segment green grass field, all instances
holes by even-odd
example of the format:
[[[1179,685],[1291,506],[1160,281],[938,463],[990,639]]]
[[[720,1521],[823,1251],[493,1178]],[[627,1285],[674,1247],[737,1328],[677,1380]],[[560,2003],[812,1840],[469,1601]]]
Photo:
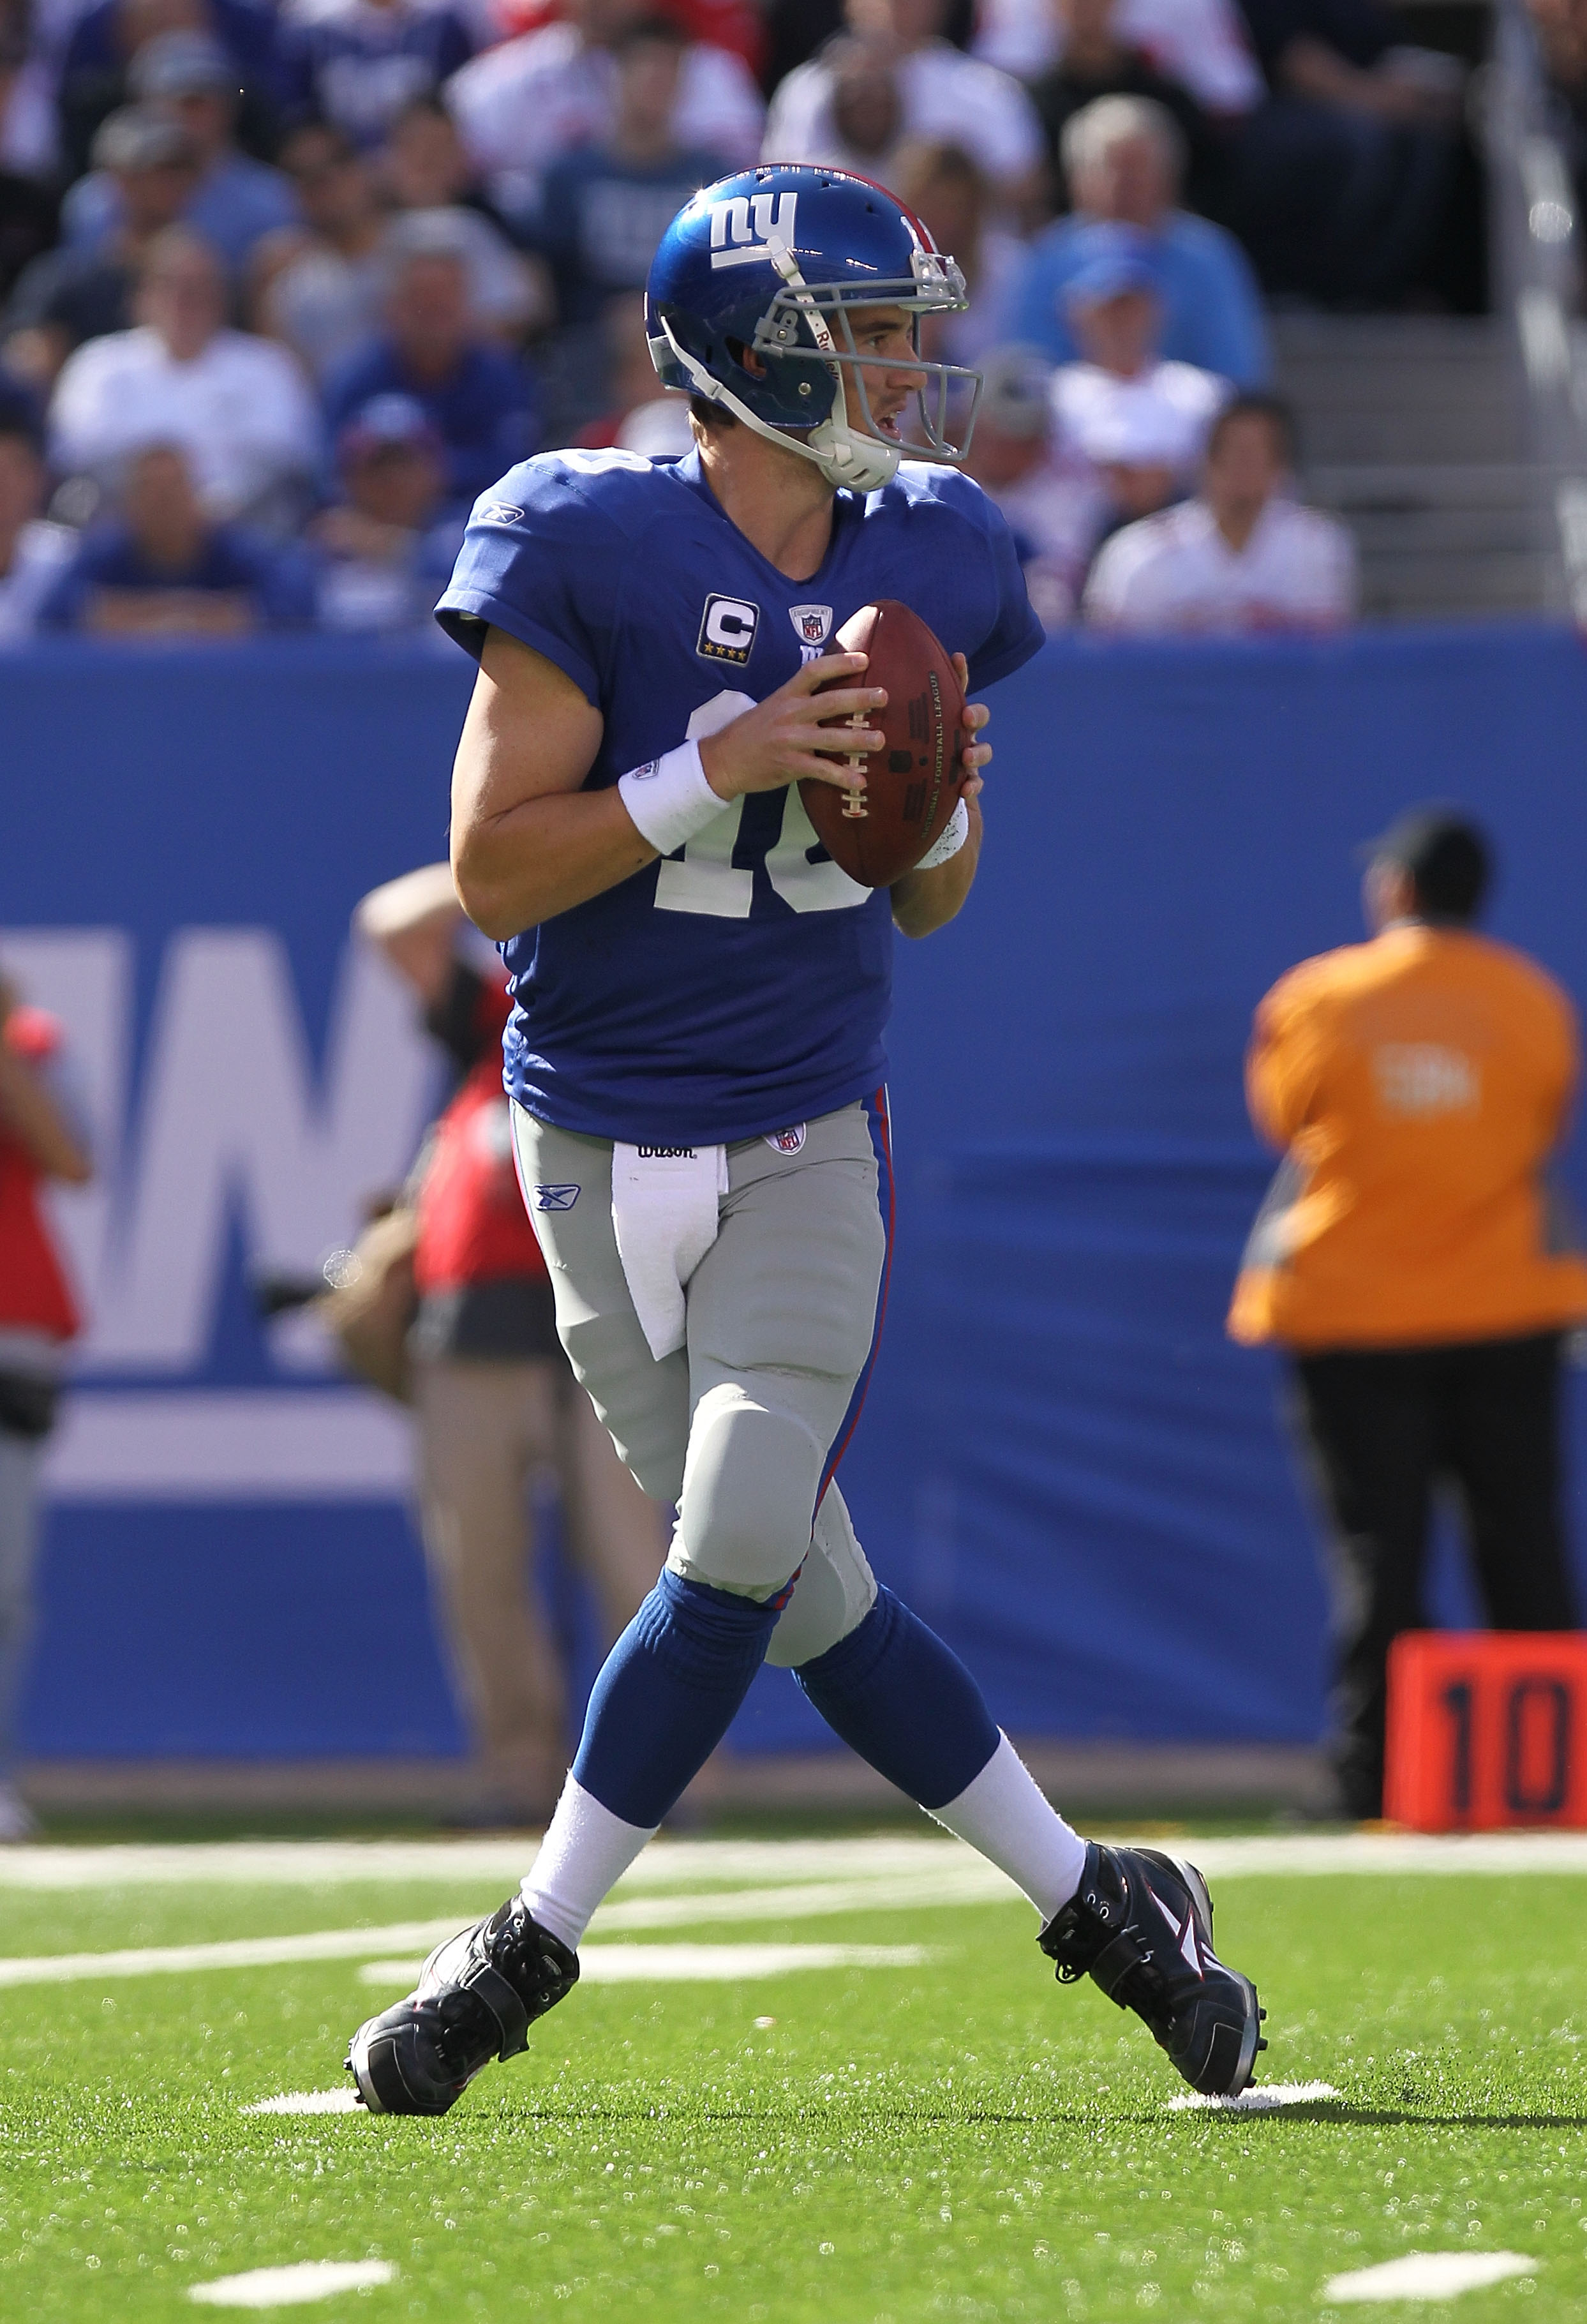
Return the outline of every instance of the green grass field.
[[[715,2318],[798,2324],[1298,2318],[1587,2316],[1587,1874],[1550,1870],[1298,1873],[1281,1841],[1231,1875],[1225,1841],[1207,1843],[1220,1950],[1256,1977],[1271,2016],[1263,2081],[1331,2083],[1338,2098],[1262,2115],[1170,2110],[1180,2087],[1142,2029],[1089,1987],[1060,1990],[1034,1947],[1030,1909],[997,1896],[954,1843],[658,1844],[591,1939],[621,1950],[631,1981],[585,1981],[510,2067],[491,2069],[443,2122],[243,2112],[251,2101],[337,2086],[350,2028],[400,1992],[391,1924],[474,1916],[508,1891],[515,1852],[492,1842],[362,1858],[347,1848],[179,1853],[17,1852],[0,1874],[0,2316],[132,2323],[194,2315],[190,2288],[234,2273],[302,2261],[384,2260],[394,2280],[304,2310],[330,2319]],[[1439,2308],[1329,2305],[1329,2278],[1416,2252],[1518,2253],[1536,2266]],[[356,1931],[346,1957],[49,1977],[19,1960]],[[630,1947],[803,1946],[924,1949],[922,1958],[674,1982],[634,1975]]]

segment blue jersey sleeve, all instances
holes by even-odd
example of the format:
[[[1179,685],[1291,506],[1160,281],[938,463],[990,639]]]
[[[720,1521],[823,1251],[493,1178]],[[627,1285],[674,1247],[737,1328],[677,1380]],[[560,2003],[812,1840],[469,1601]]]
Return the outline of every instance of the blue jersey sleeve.
[[[595,499],[582,489],[576,456],[556,455],[527,462],[512,470],[474,505],[450,582],[436,611],[442,627],[477,659],[487,625],[500,628],[556,664],[598,708],[602,707],[602,680],[625,576],[622,532],[607,520]],[[630,455],[584,455],[592,469]]]

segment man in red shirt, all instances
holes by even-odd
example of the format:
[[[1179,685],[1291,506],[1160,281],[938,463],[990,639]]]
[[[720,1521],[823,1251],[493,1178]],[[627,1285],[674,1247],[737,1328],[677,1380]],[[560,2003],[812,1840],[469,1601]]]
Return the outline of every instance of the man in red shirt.
[[[560,1657],[534,1583],[531,1489],[537,1472],[555,1475],[568,1549],[594,1588],[609,1644],[652,1589],[667,1549],[665,1514],[631,1479],[572,1373],[556,1337],[551,1283],[516,1177],[502,1079],[501,1035],[509,1009],[501,963],[465,922],[445,863],[390,881],[362,899],[354,922],[419,995],[427,1026],[461,1070],[462,1081],[432,1130],[414,1175],[416,1320],[408,1335],[423,1536],[478,1771],[477,1814],[489,1820],[537,1821],[548,1814],[567,1768],[566,1688]]]
[[[31,1616],[31,1587],[37,1549],[37,1471],[40,1448],[53,1422],[63,1350],[80,1328],[78,1311],[39,1195],[47,1180],[82,1184],[92,1175],[86,1143],[60,1086],[60,1028],[45,1012],[22,1005],[12,987],[0,976],[0,1843],[27,1839],[33,1821],[11,1780],[15,1746],[15,1720]]]

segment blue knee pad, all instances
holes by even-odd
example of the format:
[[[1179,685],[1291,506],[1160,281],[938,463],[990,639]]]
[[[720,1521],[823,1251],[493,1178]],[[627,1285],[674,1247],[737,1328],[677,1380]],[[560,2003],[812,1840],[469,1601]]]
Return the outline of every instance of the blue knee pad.
[[[1002,1738],[972,1676],[950,1649],[885,1586],[871,1611],[839,1645],[794,1672],[797,1683],[831,1729],[860,1756],[919,1804],[932,1811],[957,1798],[990,1761]]]

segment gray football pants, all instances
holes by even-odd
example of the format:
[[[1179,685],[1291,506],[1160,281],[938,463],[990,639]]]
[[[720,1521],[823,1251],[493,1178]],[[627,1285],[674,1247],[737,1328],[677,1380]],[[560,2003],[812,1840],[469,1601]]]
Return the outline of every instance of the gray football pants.
[[[512,1107],[518,1167],[554,1285],[559,1338],[620,1455],[647,1494],[680,1510],[667,1565],[681,1576],[765,1601],[804,1567],[775,1632],[767,1659],[794,1668],[825,1652],[857,1626],[876,1600],[876,1584],[835,1482],[826,1483],[874,1350],[887,1246],[871,1112],[859,1102],[808,1124],[803,1149],[788,1156],[757,1137],[727,1148],[729,1192],[720,1199],[720,1232],[686,1287],[686,1346],[657,1361],[651,1354],[628,1290],[611,1217],[611,1143],[553,1128]],[[533,1199],[537,1185],[578,1186],[572,1208],[541,1209]]]

